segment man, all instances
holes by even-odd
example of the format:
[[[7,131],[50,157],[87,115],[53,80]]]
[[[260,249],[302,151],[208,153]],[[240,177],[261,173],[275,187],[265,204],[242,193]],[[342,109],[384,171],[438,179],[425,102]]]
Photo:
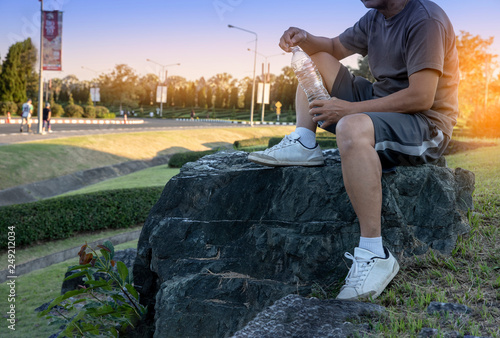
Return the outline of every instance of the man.
[[[51,114],[50,103],[46,103],[45,107],[43,110],[43,125],[42,130],[45,135],[45,128],[47,128],[47,132],[52,133],[50,119],[51,121]]]
[[[28,99],[26,103],[23,104],[22,109],[22,120],[20,128],[20,131],[22,134],[23,130],[23,126],[26,122],[27,128],[27,132],[31,132],[31,118],[33,110],[32,100]]]
[[[315,139],[316,123],[323,121],[322,128],[335,133],[341,158],[344,184],[360,225],[361,235],[359,246],[354,249],[354,255],[346,254],[353,262],[345,283],[337,298],[347,300],[377,297],[398,272],[399,266],[395,258],[382,244],[381,229],[381,214],[382,196],[381,177],[383,171],[393,171],[395,166],[431,163],[440,157],[447,147],[458,112],[458,59],[453,28],[445,12],[430,0],[361,0],[366,7],[371,9],[352,27],[333,39],[314,36],[301,29],[291,27],[281,36],[280,47],[289,53],[294,46],[299,46],[310,55],[321,73],[325,86],[331,93],[332,99],[309,102],[300,86],[296,96],[297,124],[295,132],[287,136],[275,147],[249,155],[249,160],[266,165],[280,166],[299,161],[304,165],[316,165],[323,162],[322,153]],[[368,55],[371,71],[377,81],[373,84],[352,74],[338,61],[355,53]]]

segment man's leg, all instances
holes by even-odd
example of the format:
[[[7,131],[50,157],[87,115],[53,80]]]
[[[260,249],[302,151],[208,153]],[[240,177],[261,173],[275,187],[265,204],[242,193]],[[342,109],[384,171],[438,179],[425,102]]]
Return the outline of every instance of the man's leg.
[[[375,134],[373,124],[369,116],[364,114],[357,114],[344,117],[341,119],[336,128],[336,135],[338,147],[341,157],[343,179],[345,187],[359,221],[361,230],[361,236],[371,238],[381,236],[381,216],[382,194],[381,180],[382,170],[381,163],[377,153],[374,148],[375,144]]]
[[[321,149],[316,144],[315,135],[317,124],[313,121],[309,111],[309,103],[303,90],[300,86],[297,88],[296,101],[296,130],[292,134],[288,135],[276,146],[267,150],[254,152],[249,155],[248,160],[261,164],[271,166],[283,166],[296,165],[309,166],[322,165],[324,161]],[[319,71],[322,75],[325,87],[330,91],[342,65],[332,55],[325,53],[318,53],[311,56]]]
[[[360,224],[361,235],[359,247],[355,248],[354,255],[346,254],[353,262],[345,283],[336,299],[355,300],[371,297],[375,298],[380,294],[399,271],[399,266],[396,260],[388,250],[383,247],[381,233],[382,186],[381,185],[382,167],[380,159],[375,149],[375,132],[373,122],[367,114],[357,114],[343,117],[336,126],[338,148],[341,156],[342,172],[345,187]]]
[[[316,65],[323,79],[324,85],[329,93],[333,86],[341,65],[339,61],[329,54],[325,53],[318,53],[311,56],[312,60]],[[306,95],[302,88],[299,85],[297,89],[296,100],[296,128],[306,128],[316,133],[317,123],[313,122],[311,116],[309,113],[309,103]]]

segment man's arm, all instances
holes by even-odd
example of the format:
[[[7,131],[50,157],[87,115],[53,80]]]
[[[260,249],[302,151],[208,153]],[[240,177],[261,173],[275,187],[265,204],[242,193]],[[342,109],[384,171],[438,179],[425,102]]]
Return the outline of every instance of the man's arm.
[[[341,60],[355,53],[347,49],[341,44],[339,37],[330,38],[315,36],[301,29],[295,27],[291,27],[286,31],[285,31],[280,40],[280,47],[287,52],[291,52],[293,46],[299,46],[309,55],[311,55],[320,52],[325,52],[334,56],[337,60]]]
[[[319,37],[308,34],[307,38],[300,46],[309,56],[318,52],[326,52],[334,56],[337,60],[341,60],[349,56],[354,54],[354,52],[347,49],[342,45],[338,36],[332,39],[323,37]]]
[[[439,74],[436,70],[428,69],[424,69],[409,76],[409,87],[384,97],[368,101],[356,102],[353,107],[355,112],[389,112],[414,113],[428,110],[433,106],[439,78]]]
[[[439,72],[431,69],[425,69],[409,76],[409,87],[384,97],[365,101],[355,102],[350,102],[334,98],[327,100],[313,101],[310,105],[310,115],[320,114],[312,118],[315,121],[325,121],[322,128],[337,122],[344,116],[357,113],[368,112],[386,112],[415,113],[431,109],[433,105],[439,79]]]

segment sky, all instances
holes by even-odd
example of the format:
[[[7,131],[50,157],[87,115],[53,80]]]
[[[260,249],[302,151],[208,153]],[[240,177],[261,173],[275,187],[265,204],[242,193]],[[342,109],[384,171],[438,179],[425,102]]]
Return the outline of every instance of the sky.
[[[118,64],[127,64],[140,75],[151,73],[159,75],[162,68],[148,59],[163,65],[181,64],[166,67],[169,76],[178,75],[193,81],[203,76],[207,79],[218,73],[228,73],[238,80],[253,75],[255,35],[239,29],[228,29],[229,24],[257,33],[257,74],[261,73],[265,55],[271,67],[271,73],[280,74],[282,68],[290,64],[290,54],[282,55],[278,43],[283,32],[290,26],[299,27],[315,35],[334,37],[355,23],[367,10],[360,1],[352,0],[264,0],[44,0],[44,10],[63,10],[62,57],[63,72],[45,71],[44,78],[61,78],[73,74],[81,80],[91,80],[101,73],[108,73]],[[493,36],[495,40],[490,52],[500,55],[500,0],[434,0],[446,11],[452,22],[456,33],[463,31],[486,38]],[[38,49],[40,32],[40,2],[36,0],[0,0],[0,56],[3,61],[11,44],[31,37]],[[350,65],[356,65],[356,57],[351,57],[344,62]]]

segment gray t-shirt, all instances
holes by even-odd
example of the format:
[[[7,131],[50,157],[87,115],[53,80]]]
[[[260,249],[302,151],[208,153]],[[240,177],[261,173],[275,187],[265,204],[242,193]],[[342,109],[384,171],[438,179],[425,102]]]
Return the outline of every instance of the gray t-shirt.
[[[409,83],[409,76],[416,72],[426,69],[432,69],[438,71],[440,75],[434,103],[431,110],[421,112],[432,121],[447,135],[451,136],[458,114],[458,87],[459,79],[458,56],[455,43],[455,34],[451,23],[445,12],[436,4],[427,0],[410,0],[405,8],[398,14],[388,19],[376,10],[370,10],[353,26],[339,36],[341,42],[344,47],[363,56],[368,54],[371,72],[377,81],[373,85],[374,97],[383,97],[408,87]]]

